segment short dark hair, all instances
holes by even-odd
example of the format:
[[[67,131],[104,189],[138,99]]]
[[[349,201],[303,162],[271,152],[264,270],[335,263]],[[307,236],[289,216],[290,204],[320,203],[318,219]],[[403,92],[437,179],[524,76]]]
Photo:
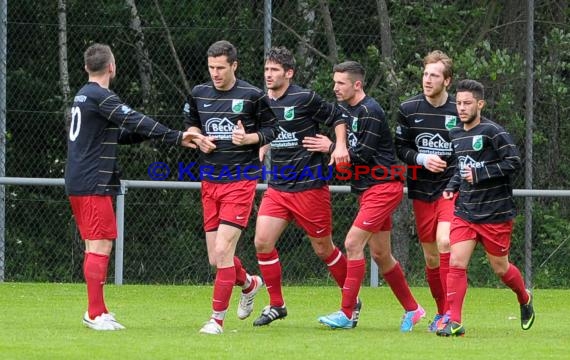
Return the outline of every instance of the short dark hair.
[[[291,69],[295,71],[296,65],[295,58],[291,51],[285,47],[281,46],[282,47],[273,47],[266,53],[265,62],[270,61],[281,65],[286,72]]]
[[[341,73],[348,73],[350,77],[353,82],[360,80],[364,86],[366,72],[363,66],[359,63],[355,61],[346,61],[341,63],[334,65],[333,70],[334,73],[338,72]]]
[[[106,45],[107,44],[94,43],[87,48],[84,53],[84,63],[87,71],[93,73],[97,73],[105,70],[108,65],[112,62],[113,56],[110,46]]]
[[[484,98],[484,87],[480,82],[473,80],[469,79],[465,79],[458,82],[456,88],[456,92],[471,92],[476,99],[479,100],[483,100]]]
[[[207,53],[207,57],[213,57],[226,56],[229,63],[231,64],[237,61],[237,50],[235,46],[228,41],[224,40],[221,40],[214,43],[208,48]]]

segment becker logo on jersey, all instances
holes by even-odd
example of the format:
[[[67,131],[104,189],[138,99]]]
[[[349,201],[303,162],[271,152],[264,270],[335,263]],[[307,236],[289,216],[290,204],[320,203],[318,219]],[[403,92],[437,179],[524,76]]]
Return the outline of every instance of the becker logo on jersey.
[[[296,132],[289,132],[282,127],[278,126],[280,131],[276,139],[271,142],[271,148],[275,148],[294,147],[299,145],[299,140],[296,136]]]
[[[452,149],[451,142],[446,141],[438,132],[434,135],[430,133],[422,133],[417,136],[415,140],[418,151],[423,154],[448,155],[452,155]]]
[[[459,169],[464,169],[468,167],[471,168],[483,168],[485,165],[485,161],[478,162],[474,160],[474,159],[467,155],[468,156],[459,156],[458,159]]]
[[[213,136],[217,140],[231,140],[233,131],[235,126],[230,120],[225,117],[223,119],[217,118],[211,118],[206,121],[205,128],[206,134],[209,136]]]

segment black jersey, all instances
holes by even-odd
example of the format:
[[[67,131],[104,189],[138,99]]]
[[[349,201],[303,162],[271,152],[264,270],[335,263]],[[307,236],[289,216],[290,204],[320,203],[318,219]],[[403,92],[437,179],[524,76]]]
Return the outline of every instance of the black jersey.
[[[350,115],[346,120],[348,132],[348,147],[353,173],[351,177],[351,187],[353,192],[362,192],[376,184],[391,181],[403,181],[403,175],[397,167],[397,163],[393,139],[384,111],[377,101],[366,95],[363,100],[353,107],[343,102],[340,106]],[[369,168],[370,172],[366,174],[355,176],[357,166],[364,166]]]
[[[202,179],[214,182],[230,182],[239,180],[259,178],[261,174],[261,166],[259,160],[259,147],[274,140],[278,133],[278,122],[269,105],[267,96],[258,88],[242,80],[238,79],[233,87],[228,91],[217,90],[211,81],[207,83],[195,86],[184,107],[185,123],[186,128],[193,126],[201,129],[203,134],[215,138],[216,149],[210,153],[200,153],[201,159],[201,167],[209,167],[207,176]],[[256,144],[239,146],[232,143],[232,133],[240,119],[247,133],[258,133],[260,142]]]
[[[414,174],[410,168],[407,175],[408,198],[431,202],[440,197],[449,180],[455,172],[456,158],[453,154],[449,134],[449,130],[456,126],[458,119],[455,98],[449,95],[447,100],[441,107],[433,107],[427,100],[424,94],[420,94],[403,102],[399,107],[398,124],[396,129],[395,144],[398,158],[408,165],[418,165],[417,154],[434,154],[439,156],[442,160],[446,161],[448,166],[443,173],[434,173],[422,167],[414,169]]]
[[[114,92],[90,81],[76,94],[71,112],[71,122],[68,137],[68,148],[65,175],[65,186],[67,195],[117,195],[120,191],[120,180],[117,159],[117,145],[122,144],[139,142],[146,139],[153,138],[172,144],[180,144],[183,132],[170,129],[125,105]]]
[[[349,116],[342,113],[339,107],[325,101],[313,91],[302,88],[296,85],[290,85],[283,95],[277,99],[270,99],[270,105],[279,120],[279,128],[280,132],[276,139],[271,142],[271,175],[269,186],[282,191],[293,192],[319,188],[326,184],[326,179],[331,175],[325,162],[324,153],[308,151],[302,144],[302,140],[307,136],[313,137],[319,133],[319,125],[323,124],[329,127],[344,123],[344,118]]]
[[[455,173],[446,188],[447,191],[460,191],[455,204],[455,215],[470,222],[479,223],[494,223],[503,222],[515,217],[516,213],[512,193],[511,175],[521,168],[521,160],[519,152],[510,135],[503,127],[488,119],[482,118],[481,123],[468,131],[463,130],[463,126],[454,127],[450,132],[453,147],[458,159],[458,165]],[[461,179],[460,171],[468,166],[472,168],[473,185]]]

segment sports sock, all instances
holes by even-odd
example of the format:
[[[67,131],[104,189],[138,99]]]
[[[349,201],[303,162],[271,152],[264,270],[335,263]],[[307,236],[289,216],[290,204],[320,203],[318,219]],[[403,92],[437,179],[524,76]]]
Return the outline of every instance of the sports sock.
[[[342,288],[344,284],[346,278],[347,270],[347,261],[345,255],[336,247],[334,247],[333,252],[323,261],[326,263],[328,270],[340,288]]]
[[[450,320],[459,323],[462,321],[462,308],[467,289],[467,274],[466,269],[450,266],[449,273],[447,279],[447,302],[451,313]]]
[[[443,312],[440,314],[443,314],[449,310],[449,307],[447,303],[447,295],[446,297],[447,289],[447,276],[449,272],[450,251],[446,253],[440,253],[440,265],[439,269],[440,273],[440,279],[442,284],[443,304]],[[439,310],[439,303],[438,308]]]
[[[105,304],[103,288],[106,280],[109,260],[109,256],[101,254],[84,252],[84,275],[87,286],[88,304],[88,313],[90,318],[92,319],[108,311]]]
[[[523,277],[522,276],[519,269],[514,265],[511,262],[507,271],[501,278],[502,282],[510,288],[517,295],[517,299],[520,304],[527,304],[529,300],[529,296],[526,290]]]
[[[418,309],[418,304],[414,298],[411,292],[402,269],[399,262],[396,262],[396,265],[391,269],[382,275],[384,279],[388,284],[396,297],[405,310],[406,311],[413,311]]]
[[[425,269],[426,277],[432,296],[436,302],[438,314],[444,314],[445,310],[445,295],[440,276],[440,267],[430,268],[426,267]]]
[[[366,263],[365,259],[359,259],[355,260],[347,260],[347,269],[346,278],[342,290],[342,300],[341,309],[348,318],[351,319],[354,307],[357,301],[357,296],[358,296],[362,281],[364,279],[366,268]]]
[[[243,267],[240,259],[236,256],[234,256],[234,265],[236,273],[236,280],[235,285],[242,287],[246,286],[246,287],[250,284],[246,284],[247,278],[247,272],[244,267]]]
[[[282,270],[277,250],[273,248],[273,251],[269,253],[257,253],[257,257],[260,271],[265,283],[270,299],[270,305],[279,307],[284,305],[284,301],[282,291]]]
[[[225,316],[225,312],[228,308],[235,280],[235,266],[224,268],[218,268],[215,279],[213,292],[212,307],[214,314],[216,314],[218,318],[212,317],[218,324],[223,325],[223,316]]]

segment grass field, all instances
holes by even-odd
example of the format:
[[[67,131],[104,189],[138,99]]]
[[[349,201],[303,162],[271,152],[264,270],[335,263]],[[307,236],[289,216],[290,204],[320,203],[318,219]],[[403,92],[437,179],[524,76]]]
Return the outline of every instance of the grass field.
[[[519,307],[511,290],[469,288],[463,318],[467,333],[464,338],[440,338],[427,332],[427,320],[420,323],[412,333],[399,333],[399,322],[403,312],[388,288],[362,288],[361,295],[364,303],[359,326],[353,330],[328,330],[317,323],[316,317],[337,310],[339,306],[339,291],[332,287],[288,287],[284,290],[290,316],[267,327],[255,328],[251,324],[268,300],[264,290],[256,300],[256,308],[250,318],[240,321],[235,314],[238,298],[235,290],[222,336],[199,335],[198,330],[210,314],[211,286],[106,286],[107,304],[127,330],[112,332],[96,332],[83,327],[81,321],[86,302],[83,284],[50,284],[0,283],[0,359],[297,359],[462,359],[570,359],[569,290],[535,290],[536,321],[531,331],[520,330]],[[434,306],[427,288],[414,288],[413,292],[432,318]]]

